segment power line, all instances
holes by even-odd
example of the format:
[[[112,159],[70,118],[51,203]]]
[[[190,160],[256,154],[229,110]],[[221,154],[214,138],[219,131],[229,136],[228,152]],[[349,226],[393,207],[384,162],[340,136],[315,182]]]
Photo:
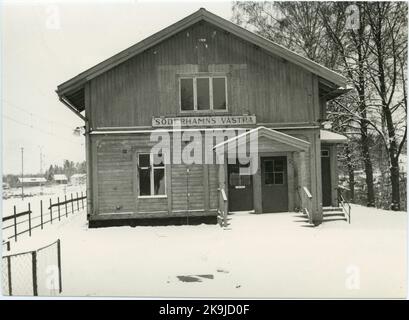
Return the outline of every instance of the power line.
[[[67,141],[73,144],[78,145],[78,142],[74,142],[74,140],[71,140],[58,134],[51,133],[29,124],[22,122],[7,115],[3,114],[3,117],[9,120],[19,124],[25,126],[43,133],[54,137],[58,137]],[[80,144],[83,145],[83,143]]]
[[[3,99],[2,102],[16,109],[26,113],[31,116],[38,117],[36,118],[42,119],[50,123],[51,124],[57,124],[72,129],[72,127],[71,127],[65,123],[59,122],[35,113],[34,113],[14,104],[15,103],[11,103]]]

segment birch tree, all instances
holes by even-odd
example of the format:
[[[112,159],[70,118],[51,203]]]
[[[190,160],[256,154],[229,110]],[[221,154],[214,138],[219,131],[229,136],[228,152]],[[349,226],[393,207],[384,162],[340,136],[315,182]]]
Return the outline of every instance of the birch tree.
[[[367,67],[371,82],[379,99],[374,106],[379,113],[378,121],[374,121],[374,127],[378,132],[382,140],[389,159],[390,178],[392,191],[391,200],[391,210],[400,210],[400,187],[399,158],[406,142],[407,130],[406,118],[407,111],[406,74],[407,64],[407,2],[372,2],[364,4],[367,8],[366,13],[371,36],[369,40],[370,59],[367,60]]]

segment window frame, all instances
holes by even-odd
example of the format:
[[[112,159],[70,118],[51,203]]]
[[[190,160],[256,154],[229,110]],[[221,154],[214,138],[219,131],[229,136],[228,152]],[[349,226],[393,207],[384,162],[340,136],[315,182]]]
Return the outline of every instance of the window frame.
[[[325,157],[326,158],[330,157],[330,153],[329,149],[321,149],[321,157]]]
[[[138,193],[137,195],[139,199],[154,198],[167,198],[167,185],[166,172],[167,170],[165,162],[162,166],[154,166],[154,153],[148,152],[141,152],[137,153],[137,175]],[[150,187],[150,195],[142,195],[140,194],[141,190],[140,185],[140,174],[139,169],[142,168],[147,168],[145,167],[140,167],[139,164],[140,159],[140,155],[149,155],[149,165]],[[163,169],[164,171],[164,194],[161,194],[155,195],[154,188],[155,188],[154,181],[154,173],[155,169]],[[162,156],[165,157],[165,155]]]
[[[210,74],[206,75],[179,75],[178,80],[179,109],[180,113],[207,113],[212,112],[223,113],[228,112],[229,107],[228,98],[228,79],[227,75],[223,74],[220,75],[216,74]],[[223,78],[225,81],[225,89],[226,109],[214,109],[213,92],[213,78]],[[209,109],[201,110],[198,109],[197,96],[197,79],[207,78],[209,82]],[[193,110],[182,110],[181,79],[193,79]]]
[[[281,186],[285,184],[286,180],[286,173],[284,159],[279,161],[283,161],[283,170],[281,171],[276,171],[275,168],[275,163],[277,160],[275,159],[271,159],[273,160],[264,160],[264,185],[269,186]],[[265,183],[266,176],[267,172],[268,174],[272,174],[273,178],[273,183],[269,184]],[[266,161],[271,161],[272,163],[272,171],[266,171],[266,167],[265,162],[268,162]],[[283,179],[282,182],[283,183],[276,183],[276,179],[275,175],[277,174],[282,174]]]

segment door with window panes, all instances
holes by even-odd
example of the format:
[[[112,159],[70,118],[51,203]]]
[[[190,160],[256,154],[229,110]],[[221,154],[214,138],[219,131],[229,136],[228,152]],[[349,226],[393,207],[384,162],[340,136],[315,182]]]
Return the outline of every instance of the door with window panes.
[[[243,174],[243,172],[240,172],[240,167],[248,168],[248,165],[234,164],[228,164],[228,191],[229,211],[248,211],[254,209],[253,200],[253,190],[252,177],[251,175]]]
[[[287,158],[282,156],[280,157],[261,157],[261,163],[262,207],[263,213],[280,212],[284,212],[288,211],[288,194],[287,171]]]

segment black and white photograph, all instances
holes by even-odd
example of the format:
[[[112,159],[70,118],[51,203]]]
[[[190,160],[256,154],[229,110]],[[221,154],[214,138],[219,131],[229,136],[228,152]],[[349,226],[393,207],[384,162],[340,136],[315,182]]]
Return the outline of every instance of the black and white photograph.
[[[162,304],[156,315],[191,317],[196,313],[218,316],[241,315],[243,319],[252,308],[241,299],[408,299],[407,135],[408,3],[404,1],[343,2],[333,1],[244,1],[50,0],[4,0],[0,2],[1,54],[0,100],[2,145],[1,266],[1,299],[131,298],[140,299],[229,299],[243,302],[230,308],[220,305],[200,309]]]

